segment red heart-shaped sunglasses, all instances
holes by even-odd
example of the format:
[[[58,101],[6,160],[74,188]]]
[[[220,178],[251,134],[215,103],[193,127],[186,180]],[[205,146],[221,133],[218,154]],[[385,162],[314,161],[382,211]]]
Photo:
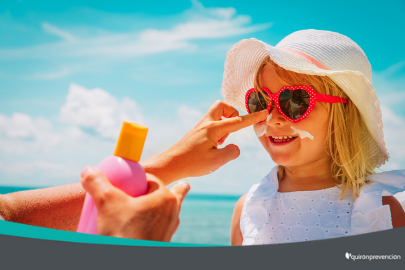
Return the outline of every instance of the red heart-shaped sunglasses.
[[[338,97],[316,93],[312,87],[300,85],[302,86],[284,86],[275,94],[271,94],[268,88],[261,88],[262,92],[254,88],[247,91],[245,98],[246,107],[249,114],[263,110],[267,108],[270,113],[272,106],[272,101],[275,101],[278,109],[281,114],[290,121],[295,122],[303,120],[313,109],[316,102],[339,103],[347,103],[346,99]]]

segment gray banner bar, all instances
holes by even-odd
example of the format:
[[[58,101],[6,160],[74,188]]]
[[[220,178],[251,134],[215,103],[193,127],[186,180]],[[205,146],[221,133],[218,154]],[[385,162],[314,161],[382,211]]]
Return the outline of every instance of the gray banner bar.
[[[0,235],[0,269],[68,269],[72,270],[81,269],[175,269],[298,269],[385,269],[385,267],[396,267],[387,269],[405,269],[405,227],[396,229],[356,236],[352,236],[328,240],[304,242],[300,243],[271,245],[239,247],[147,247],[121,246],[75,243],[34,239],[4,235]],[[375,257],[370,259],[366,255],[389,255],[384,259]],[[400,255],[401,259],[393,259]]]

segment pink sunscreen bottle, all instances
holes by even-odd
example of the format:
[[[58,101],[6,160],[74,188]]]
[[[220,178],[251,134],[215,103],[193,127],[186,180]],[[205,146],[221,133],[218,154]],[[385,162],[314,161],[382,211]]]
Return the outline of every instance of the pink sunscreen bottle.
[[[104,173],[111,183],[116,187],[122,190],[132,197],[134,197],[146,194],[147,190],[147,182],[144,170],[138,162],[140,159],[148,129],[146,127],[133,123],[124,122],[115,148],[114,155],[108,157],[101,161],[97,168]],[[77,232],[92,234],[98,234],[97,227],[97,220],[98,212],[90,195],[86,194],[84,203],[78,227]]]

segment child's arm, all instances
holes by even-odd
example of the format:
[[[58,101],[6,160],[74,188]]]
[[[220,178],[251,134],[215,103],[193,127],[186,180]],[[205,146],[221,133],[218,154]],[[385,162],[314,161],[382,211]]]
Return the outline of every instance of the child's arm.
[[[392,221],[393,228],[395,228],[405,226],[405,213],[403,208],[399,201],[393,196],[383,196],[382,199],[383,205],[388,205],[390,206]]]
[[[240,228],[240,220],[241,214],[245,200],[247,194],[244,194],[238,201],[235,206],[232,219],[231,228],[231,245],[242,245],[243,239],[242,234]]]
[[[80,183],[56,187],[18,192],[2,195],[0,195],[0,215],[7,221],[11,221],[31,225],[51,228],[63,230],[75,231],[77,227],[86,192]]]

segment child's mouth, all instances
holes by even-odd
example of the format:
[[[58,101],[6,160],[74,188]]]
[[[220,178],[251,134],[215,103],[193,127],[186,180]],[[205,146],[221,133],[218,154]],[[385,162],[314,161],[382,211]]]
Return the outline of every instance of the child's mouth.
[[[278,145],[284,144],[292,141],[296,139],[298,136],[271,136],[269,137],[271,142]]]

